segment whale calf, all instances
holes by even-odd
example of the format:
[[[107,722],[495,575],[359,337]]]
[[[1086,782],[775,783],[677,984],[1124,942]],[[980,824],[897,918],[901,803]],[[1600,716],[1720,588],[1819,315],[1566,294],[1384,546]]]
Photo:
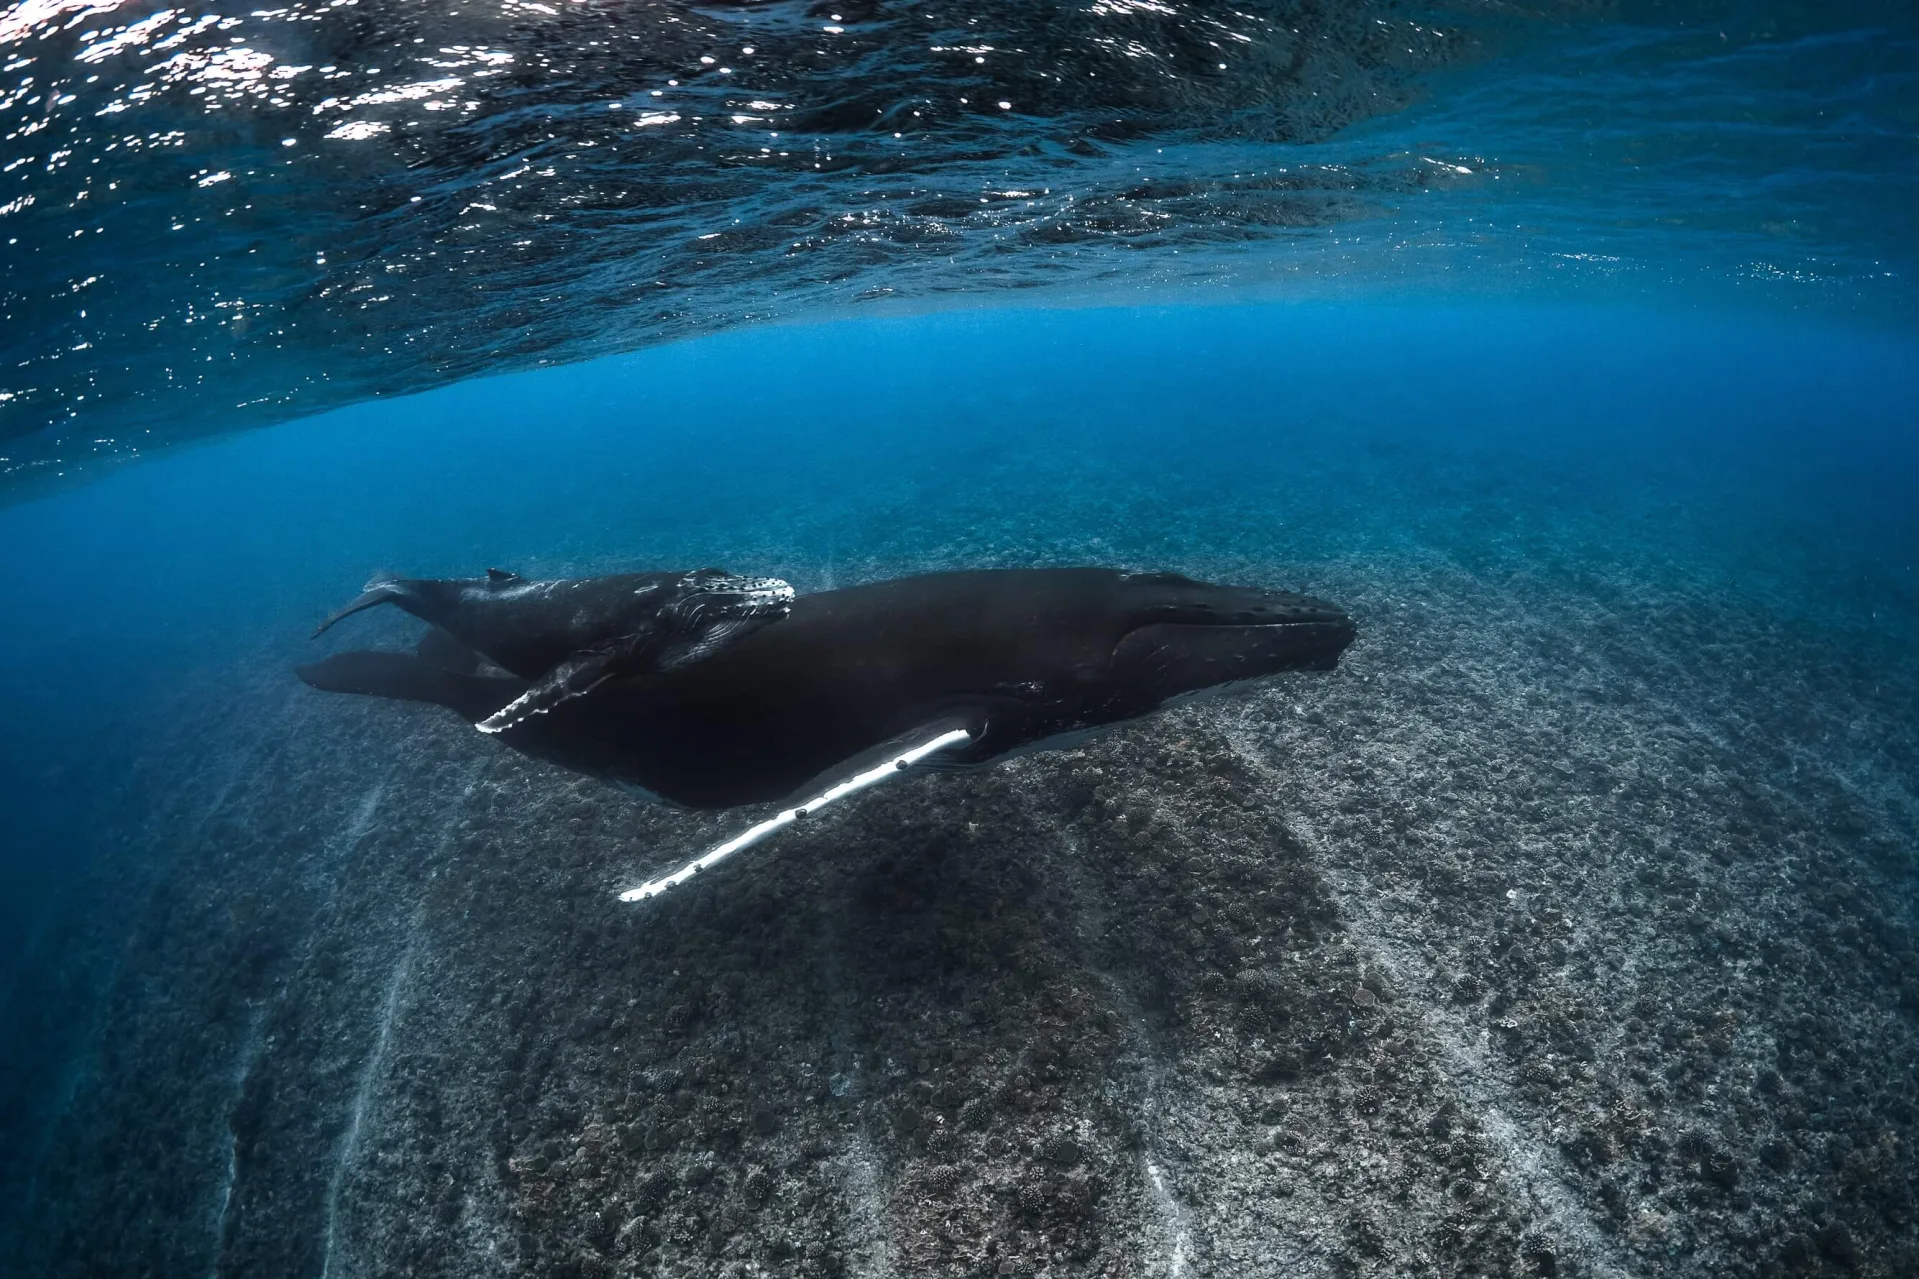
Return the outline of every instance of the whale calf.
[[[747,578],[711,568],[685,572],[632,573],[580,579],[528,580],[505,570],[489,569],[486,578],[449,580],[377,578],[367,584],[361,595],[325,619],[313,633],[317,637],[347,616],[390,602],[431,625],[504,671],[529,682],[520,695],[476,723],[483,731],[498,732],[587,692],[608,679],[652,669],[669,669],[702,659],[754,629],[784,617],[795,592],[777,578]]]
[[[784,615],[695,663],[612,676],[585,693],[505,728],[500,739],[513,748],[582,772],[638,786],[682,806],[711,809],[827,794],[877,772],[976,765],[1074,734],[1145,715],[1183,696],[1287,670],[1331,670],[1357,633],[1350,617],[1329,603],[1294,593],[1203,583],[1173,574],[1072,568],[932,573],[796,597]],[[527,679],[477,672],[421,654],[354,652],[298,668],[300,677],[315,688],[437,703],[478,724],[525,694]],[[786,812],[804,816],[805,800]]]

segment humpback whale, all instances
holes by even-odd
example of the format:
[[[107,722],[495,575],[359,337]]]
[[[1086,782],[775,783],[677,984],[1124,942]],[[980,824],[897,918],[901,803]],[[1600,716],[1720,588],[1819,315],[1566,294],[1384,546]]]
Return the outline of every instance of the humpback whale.
[[[978,765],[1061,737],[1145,715],[1179,697],[1288,670],[1331,670],[1356,634],[1351,618],[1331,604],[1299,594],[1203,583],[1173,574],[1072,568],[941,572],[798,596],[783,616],[696,662],[611,675],[587,692],[503,728],[506,745],[581,772],[636,785],[682,806],[712,809],[805,796],[753,830],[765,834],[834,798],[916,768]],[[524,695],[530,680],[518,675],[484,673],[421,654],[349,652],[298,669],[314,688],[428,701],[479,724]],[[628,893],[645,897],[694,871]]]
[[[651,669],[669,669],[702,659],[753,630],[785,616],[794,594],[787,582],[771,578],[744,578],[710,567],[690,572],[632,573],[591,578],[531,581],[501,569],[489,569],[485,578],[446,580],[378,578],[368,582],[361,595],[325,619],[314,632],[315,638],[346,617],[384,603],[395,604],[528,685],[520,695],[476,723],[482,731],[496,733],[590,691],[607,679]]]

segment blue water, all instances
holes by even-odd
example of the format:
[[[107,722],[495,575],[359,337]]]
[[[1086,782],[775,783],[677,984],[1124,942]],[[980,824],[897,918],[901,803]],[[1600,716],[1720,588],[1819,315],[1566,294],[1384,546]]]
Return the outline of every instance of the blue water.
[[[314,652],[306,631],[377,570],[458,577],[497,564],[526,573],[579,575],[656,563],[743,564],[814,589],[930,567],[1098,562],[1235,573],[1322,589],[1363,566],[1440,562],[1495,579],[1518,572],[1696,582],[1788,629],[1810,628],[1907,674],[1919,608],[1919,342],[1908,336],[1706,311],[1378,301],[1369,303],[995,311],[764,328],[576,366],[491,378],[219,440],[108,474],[86,487],[0,509],[0,536],[21,558],[0,653],[13,729],[3,745],[22,839],[5,870],[36,885],[7,893],[16,951],[49,884],[92,851],[85,813],[153,748],[141,735],[236,679],[275,681]]]
[[[490,563],[538,573],[595,572],[634,562],[753,559],[812,587],[923,563],[1230,560],[1243,538],[1282,552],[1288,568],[1427,547],[1451,555],[1516,557],[1524,548],[1475,538],[1459,521],[1496,508],[1521,527],[1658,515],[1656,530],[1620,529],[1621,548],[1704,557],[1737,589],[1899,633],[1914,605],[1917,352],[1911,338],[1704,312],[1375,303],[984,312],[762,329],[579,366],[479,380],[394,403],[364,405],[209,444],[111,474],[80,490],[0,510],[6,539],[31,567],[15,584],[5,666],[34,726],[12,740],[28,756],[65,767],[65,726],[245,658],[297,653],[302,627],[375,569],[451,576]],[[130,660],[100,661],[119,636]],[[1237,512],[1266,523],[1257,531],[1233,526]]]
[[[361,1008],[315,1078],[360,1080],[349,1111],[325,1087],[249,1092],[255,1059],[294,1050],[328,987],[367,993],[349,925],[461,935],[463,916],[410,876],[479,805],[533,848],[551,803],[637,830],[626,801],[557,774],[513,773],[482,750],[463,791],[440,778],[470,757],[423,708],[372,713],[301,687],[290,669],[320,652],[405,638],[394,618],[356,618],[353,637],[307,635],[373,573],[468,577],[491,565],[551,577],[713,563],[819,590],[934,568],[1101,563],[1306,590],[1351,609],[1361,633],[1344,707],[1332,741],[1414,780],[1352,798],[1301,788],[1277,803],[1318,823],[1471,790],[1445,770],[1490,758],[1486,723],[1575,722],[1560,750],[1663,785],[1679,766],[1604,716],[1648,705],[1694,777],[1635,818],[1593,817],[1594,845],[1681,854],[1721,830],[1798,890],[1690,870],[1688,919],[1836,890],[1866,917],[1785,939],[1815,958],[1725,972],[1589,934],[1582,1000],[1624,1017],[1606,974],[1674,971],[1664,1002],[1802,973],[1721,1083],[1749,1111],[1776,1052],[1797,1159],[1754,1173],[1768,1134],[1687,1093],[1682,1068],[1607,1076],[1608,1098],[1671,1096],[1670,1131],[1737,1131],[1746,1206],[1639,1186],[1629,1214],[1596,1179],[1562,1181],[1636,1272],[1739,1273],[1897,1272],[1915,1254],[1904,1208],[1849,1208],[1846,1186],[1913,1186],[1915,992],[1899,995],[1919,894],[1919,30],[1910,4],[1091,6],[507,5],[481,13],[364,3],[196,10],[25,1],[0,10],[0,544],[9,548],[0,654],[0,1262],[61,1273],[374,1273],[398,1253],[332,1262],[338,1201],[401,1201],[355,1152],[415,944],[401,948],[382,1018]],[[1793,1071],[1788,1005],[1866,1000],[1822,1079],[1893,1079],[1827,1097]],[[278,1203],[241,1116],[287,1126],[290,1163],[339,1162],[293,1226],[230,1208]],[[1575,1150],[1516,1065],[1471,1096],[1554,1151]],[[1366,944],[1417,946],[1352,906],[1377,831],[1321,865]],[[341,866],[372,828],[404,897],[352,898]],[[1539,831],[1478,845],[1467,819],[1425,847],[1513,867]],[[593,884],[627,870],[633,836],[613,834],[568,864]],[[1232,1261],[1224,1230],[1196,1225],[1213,1275],[1279,1273]],[[229,964],[226,946],[263,916],[285,935]],[[1540,747],[1511,745],[1504,780],[1560,768]],[[523,1223],[485,1245],[531,1273]],[[1642,865],[1591,888],[1595,900],[1653,881]],[[258,1241],[291,1230],[312,1247],[290,1262]],[[151,1069],[122,1044],[173,1045]]]

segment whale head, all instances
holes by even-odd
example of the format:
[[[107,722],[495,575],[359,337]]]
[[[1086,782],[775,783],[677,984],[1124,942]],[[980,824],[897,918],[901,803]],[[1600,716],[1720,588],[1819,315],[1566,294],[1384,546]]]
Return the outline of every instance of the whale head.
[[[1352,619],[1339,607],[1307,595],[1248,587],[1203,583],[1172,574],[1134,574],[1120,583],[1125,630],[1112,651],[1106,678],[1130,700],[1156,705],[1174,698],[1287,670],[1331,670],[1358,633]]]
[[[1282,672],[1332,670],[1358,633],[1350,615],[1326,601],[1291,592],[1201,582],[1175,574],[1081,570],[1036,570],[996,585],[990,576],[979,577],[978,609],[987,619],[975,634],[993,658],[978,665],[973,691],[944,701],[975,734],[969,746],[950,753],[954,763],[977,764],[1014,751],[1023,753],[1100,726],[1143,716],[1171,703]]]

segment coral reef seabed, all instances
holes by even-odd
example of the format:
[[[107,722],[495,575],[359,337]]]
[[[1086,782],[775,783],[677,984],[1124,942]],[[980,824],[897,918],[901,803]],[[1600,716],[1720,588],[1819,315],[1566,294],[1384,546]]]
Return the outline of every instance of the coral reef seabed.
[[[967,1275],[1911,1275],[1919,1272],[1915,1202],[1919,1043],[1913,676],[1680,578],[1641,581],[1626,564],[1571,580],[1383,558],[1328,568],[1310,586],[1353,609],[1363,633],[1337,674],[1286,677],[1124,727],[1077,748],[889,787],[823,815],[655,902],[623,906],[613,894],[744,827],[756,814],[675,812],[518,757],[430,709],[317,696],[264,669],[151,752],[125,801],[142,819],[89,883],[116,911],[70,911],[45,947],[68,958],[25,979],[54,1000],[88,972],[100,991],[66,1103],[3,1176],[39,1224],[0,1250],[9,1273],[45,1275]]]

